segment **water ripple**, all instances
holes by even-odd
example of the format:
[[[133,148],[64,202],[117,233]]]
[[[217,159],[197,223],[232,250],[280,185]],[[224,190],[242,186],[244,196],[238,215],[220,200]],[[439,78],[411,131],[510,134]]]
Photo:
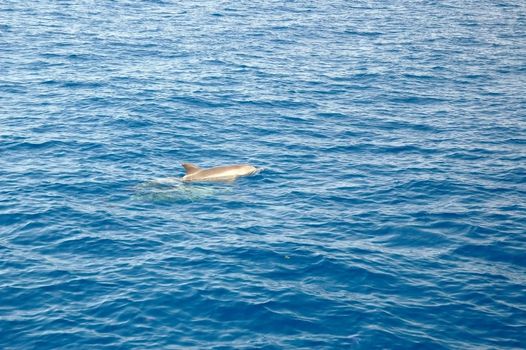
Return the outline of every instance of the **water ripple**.
[[[525,166],[524,69],[526,7],[520,2],[461,1],[325,2],[192,2],[119,0],[92,2],[0,2],[0,349],[85,349],[238,349],[526,349],[525,253]],[[209,166],[247,162],[266,169],[259,174],[228,184],[182,184],[182,161]]]

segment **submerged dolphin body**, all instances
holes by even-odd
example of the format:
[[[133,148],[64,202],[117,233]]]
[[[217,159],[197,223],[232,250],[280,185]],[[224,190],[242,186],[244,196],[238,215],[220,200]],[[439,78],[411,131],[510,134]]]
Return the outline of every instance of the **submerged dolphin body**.
[[[193,164],[187,163],[182,164],[186,171],[186,175],[181,178],[182,181],[187,182],[210,181],[233,181],[238,177],[251,175],[256,173],[260,170],[255,167],[247,164],[239,165],[233,165],[216,167],[208,169],[203,169]]]

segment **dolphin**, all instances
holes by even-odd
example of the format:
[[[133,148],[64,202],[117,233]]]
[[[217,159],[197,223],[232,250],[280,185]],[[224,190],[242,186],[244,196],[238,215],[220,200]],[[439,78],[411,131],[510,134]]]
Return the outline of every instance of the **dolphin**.
[[[211,168],[207,169],[203,169],[191,163],[183,163],[182,165],[186,171],[186,175],[180,179],[184,182],[215,181],[219,181],[226,182],[233,181],[239,177],[251,175],[256,173],[260,170],[253,166],[247,164],[237,165],[230,165]]]

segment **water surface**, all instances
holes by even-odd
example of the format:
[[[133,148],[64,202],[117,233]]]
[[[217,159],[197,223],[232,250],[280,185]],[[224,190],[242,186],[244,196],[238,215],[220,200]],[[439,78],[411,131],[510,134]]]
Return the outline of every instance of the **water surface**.
[[[266,1],[116,1],[3,1],[0,5],[0,348],[11,349],[526,349],[525,107],[526,5],[519,1]],[[247,162],[266,169],[263,173],[228,184],[155,183],[156,179],[181,177],[185,160],[205,167]]]

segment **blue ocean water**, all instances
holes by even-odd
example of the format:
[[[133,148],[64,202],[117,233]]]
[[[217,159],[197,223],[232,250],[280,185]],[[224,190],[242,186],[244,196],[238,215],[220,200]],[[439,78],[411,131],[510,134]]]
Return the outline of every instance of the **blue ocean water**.
[[[5,1],[0,2],[0,349],[526,349],[526,4],[522,1],[264,1]],[[192,162],[205,167],[246,162],[266,169],[262,173],[227,184],[182,184],[172,179],[184,175],[180,162]]]

